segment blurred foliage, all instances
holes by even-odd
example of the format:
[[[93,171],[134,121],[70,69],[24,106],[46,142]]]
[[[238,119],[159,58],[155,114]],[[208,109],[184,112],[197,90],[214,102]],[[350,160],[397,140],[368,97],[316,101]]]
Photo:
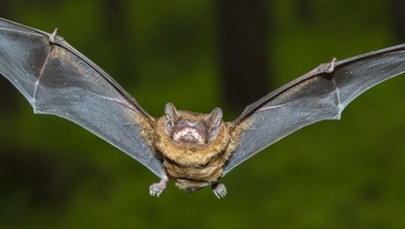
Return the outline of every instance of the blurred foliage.
[[[405,78],[401,76],[373,88],[355,101],[345,111],[340,122],[321,122],[306,128],[275,144],[234,170],[224,180],[228,188],[228,197],[218,201],[208,188],[192,194],[180,191],[171,183],[159,199],[148,196],[148,185],[158,179],[140,164],[76,125],[52,116],[33,116],[29,105],[16,90],[10,97],[17,97],[14,110],[0,110],[0,228],[139,228],[143,227],[196,228],[261,228],[403,228],[405,224],[403,213],[405,209],[405,140]],[[108,7],[108,1],[82,0],[61,1],[39,0],[35,1],[5,1],[8,11],[4,12],[9,19],[49,32],[58,27],[61,35],[79,50],[108,72],[130,92],[146,110],[155,116],[162,115],[165,102],[172,101],[178,108],[206,112],[221,104],[216,42],[215,1],[121,1],[119,11]],[[389,1],[378,0],[367,2],[358,0],[322,1],[274,0],[269,5],[269,15],[272,19],[271,43],[268,51],[274,61],[273,81],[279,86],[334,57],[343,58],[395,44]],[[5,79],[0,78],[0,84],[9,84]],[[228,114],[227,121],[238,114]],[[9,99],[5,97],[0,99],[1,103]]]

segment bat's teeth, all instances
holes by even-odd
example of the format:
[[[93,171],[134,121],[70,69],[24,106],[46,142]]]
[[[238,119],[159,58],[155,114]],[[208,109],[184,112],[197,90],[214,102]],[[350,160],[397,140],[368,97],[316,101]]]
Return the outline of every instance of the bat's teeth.
[[[189,141],[193,141],[199,144],[203,144],[204,142],[203,138],[202,137],[196,128],[190,127],[186,127],[177,132],[173,135],[173,139],[176,141],[182,141],[180,140]]]

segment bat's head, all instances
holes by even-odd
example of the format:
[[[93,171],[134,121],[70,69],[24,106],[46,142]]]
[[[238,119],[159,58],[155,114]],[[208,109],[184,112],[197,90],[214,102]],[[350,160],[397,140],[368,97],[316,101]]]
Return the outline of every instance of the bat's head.
[[[165,108],[165,126],[166,132],[171,138],[175,142],[180,143],[202,145],[206,144],[213,140],[218,134],[222,121],[223,114],[221,108],[216,108],[209,114],[202,114],[191,112],[177,111],[173,104],[168,103]]]
[[[165,157],[169,158],[179,164],[185,164],[189,165],[194,164],[203,164],[208,162],[213,157],[223,152],[227,146],[229,141],[229,137],[227,124],[222,119],[222,109],[216,108],[209,114],[204,114],[186,111],[177,111],[173,104],[169,103],[165,107],[165,115],[159,118],[156,123],[156,147]]]

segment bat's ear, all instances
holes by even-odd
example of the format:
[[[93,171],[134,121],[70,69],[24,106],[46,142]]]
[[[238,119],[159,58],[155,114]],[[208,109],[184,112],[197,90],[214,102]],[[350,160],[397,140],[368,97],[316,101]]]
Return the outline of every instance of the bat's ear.
[[[217,107],[209,114],[206,120],[207,123],[209,128],[209,139],[211,140],[215,138],[217,136],[219,128],[221,124],[223,116],[223,113],[221,109]]]
[[[175,106],[171,103],[167,103],[165,107],[166,126],[166,129],[171,133],[175,124],[175,123],[179,117],[178,111],[176,110]]]

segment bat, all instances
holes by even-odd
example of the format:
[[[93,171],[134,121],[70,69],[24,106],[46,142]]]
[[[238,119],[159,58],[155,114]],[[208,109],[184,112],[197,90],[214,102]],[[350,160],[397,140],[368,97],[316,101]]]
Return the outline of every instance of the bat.
[[[354,99],[368,89],[405,71],[405,44],[370,52],[338,61],[334,59],[328,63],[322,64],[313,70],[263,97],[247,107],[234,121],[224,122],[221,108],[216,108],[209,114],[178,110],[170,102],[164,107],[164,115],[158,118],[152,117],[118,83],[99,67],[71,46],[55,32],[48,33],[4,19],[0,19],[0,73],[12,83],[32,105],[34,114],[51,114],[65,118],[83,127],[116,147],[141,163],[159,177],[160,181],[151,185],[148,192],[153,196],[159,196],[167,186],[168,181],[172,180],[179,188],[189,192],[193,192],[210,185],[216,197],[221,198],[227,194],[226,186],[218,181],[238,165],[268,146],[303,127],[322,120],[339,119],[344,108]]]

